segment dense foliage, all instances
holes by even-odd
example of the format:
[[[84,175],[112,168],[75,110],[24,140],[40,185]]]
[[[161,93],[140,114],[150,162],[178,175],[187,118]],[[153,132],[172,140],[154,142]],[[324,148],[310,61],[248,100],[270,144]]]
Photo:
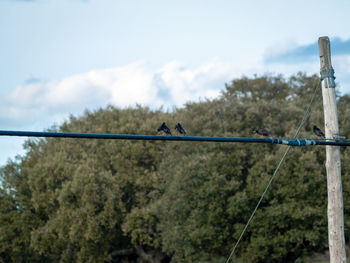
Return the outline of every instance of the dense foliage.
[[[1,169],[0,210],[0,262],[212,262],[225,262],[264,189],[285,149],[284,145],[177,142],[124,141],[85,139],[51,139],[29,139],[25,144],[26,154],[10,162]],[[191,102],[173,112],[155,111],[142,107],[119,109],[111,106],[92,112],[86,111],[82,117],[72,117],[59,127],[53,127],[51,131],[131,134],[157,134],[156,128],[164,121],[172,128],[179,121],[190,136],[233,136],[252,137],[255,129],[263,127],[269,128],[275,137],[293,137],[315,87],[319,80],[317,76],[308,76],[300,73],[288,79],[279,76],[243,77],[227,84],[219,99]],[[327,247],[327,218],[326,211],[327,197],[324,147],[319,146],[292,149],[251,223],[239,247],[236,255],[244,262],[304,262],[306,257],[316,252],[323,252]],[[350,236],[350,157],[346,149],[342,149],[342,170],[346,236]],[[350,136],[350,97],[345,95],[338,98],[338,106],[341,134]],[[318,104],[302,130],[300,137],[313,137],[312,128],[314,124],[323,127],[322,101]]]

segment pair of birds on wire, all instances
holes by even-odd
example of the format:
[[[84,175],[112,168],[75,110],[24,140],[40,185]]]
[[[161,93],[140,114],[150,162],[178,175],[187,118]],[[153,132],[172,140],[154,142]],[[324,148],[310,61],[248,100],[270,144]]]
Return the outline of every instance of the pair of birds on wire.
[[[166,134],[164,135],[172,135],[171,132],[170,127],[169,129],[165,123],[164,121],[161,126],[160,125],[158,129],[157,130],[158,132],[162,131]],[[176,129],[178,133],[182,135],[186,135],[186,132],[180,123],[177,123],[174,128],[175,128],[175,131]]]
[[[271,132],[264,128],[261,128],[261,129],[254,131],[258,134],[262,136],[272,138]],[[319,128],[315,125],[314,124],[313,131],[318,137],[319,138],[325,138],[325,136],[321,129]]]

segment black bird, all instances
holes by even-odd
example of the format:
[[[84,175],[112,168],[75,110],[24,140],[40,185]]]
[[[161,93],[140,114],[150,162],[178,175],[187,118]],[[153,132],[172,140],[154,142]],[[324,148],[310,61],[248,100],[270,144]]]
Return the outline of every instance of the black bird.
[[[166,125],[164,121],[161,126],[158,126],[160,127],[156,130],[159,132],[159,131],[163,131],[166,135],[172,135],[170,130]]]
[[[272,137],[271,133],[266,129],[262,128],[258,130],[255,130],[255,134],[256,133],[263,136],[272,138]]]
[[[320,129],[315,125],[314,124],[313,131],[318,137],[319,139],[320,137],[325,138],[325,137],[324,133],[320,130],[322,129]]]
[[[174,128],[178,131],[178,133],[185,135],[186,135],[186,133],[184,129],[183,128],[180,123],[177,123]]]

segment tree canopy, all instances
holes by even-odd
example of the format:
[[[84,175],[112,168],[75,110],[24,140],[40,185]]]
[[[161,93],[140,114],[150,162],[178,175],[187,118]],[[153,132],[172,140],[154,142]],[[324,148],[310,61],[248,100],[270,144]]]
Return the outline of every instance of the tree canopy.
[[[0,171],[0,262],[225,262],[273,172],[286,146],[235,143],[128,141],[85,139],[28,139],[25,144],[26,154],[8,162]],[[111,106],[94,111],[87,111],[80,117],[72,116],[59,127],[52,127],[49,131],[156,135],[158,126],[165,121],[171,129],[179,121],[190,136],[253,137],[257,128],[268,128],[275,137],[293,137],[319,78],[299,73],[287,79],[280,75],[267,75],[236,79],[226,85],[220,96],[216,99],[191,102],[170,112],[140,106],[122,109]],[[325,251],[328,245],[327,222],[327,190],[325,168],[325,149],[320,146],[293,148],[259,208],[238,248],[235,256],[244,262],[305,262],[306,258],[314,253]],[[342,172],[346,237],[350,237],[350,157],[344,147],[342,153]],[[341,135],[350,135],[350,95],[338,95],[338,110]],[[322,101],[317,106],[301,131],[300,137],[313,138],[312,125],[323,127]]]

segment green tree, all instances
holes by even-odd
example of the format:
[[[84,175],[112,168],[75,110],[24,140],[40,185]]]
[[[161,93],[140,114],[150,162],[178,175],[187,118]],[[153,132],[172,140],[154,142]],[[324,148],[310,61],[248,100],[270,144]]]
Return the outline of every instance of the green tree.
[[[263,191],[285,149],[284,145],[237,144],[219,143],[127,141],[78,139],[52,139],[30,139],[25,143],[26,154],[11,162],[1,169],[0,210],[0,257],[5,262],[26,262],[30,261],[61,262],[225,262]],[[181,122],[189,135],[200,136],[253,137],[256,129],[264,127],[270,129],[275,137],[292,137],[304,114],[305,108],[320,78],[299,73],[287,79],[280,75],[267,75],[236,79],[227,85],[217,99],[186,103],[184,107],[168,112],[141,107],[119,109],[111,106],[92,112],[87,111],[80,117],[72,117],[59,127],[53,127],[51,131],[155,135],[157,127],[164,121],[172,128],[175,123]],[[236,256],[245,262],[305,262],[308,256],[327,249],[327,224],[326,209],[327,197],[324,147],[292,148],[238,247]],[[350,164],[349,156],[345,147],[342,151],[342,170],[346,237],[350,236]],[[350,96],[339,96],[338,104],[341,135],[350,135]],[[300,137],[313,137],[312,125],[323,126],[322,103],[318,100],[319,90],[316,97],[317,106],[301,131]]]

